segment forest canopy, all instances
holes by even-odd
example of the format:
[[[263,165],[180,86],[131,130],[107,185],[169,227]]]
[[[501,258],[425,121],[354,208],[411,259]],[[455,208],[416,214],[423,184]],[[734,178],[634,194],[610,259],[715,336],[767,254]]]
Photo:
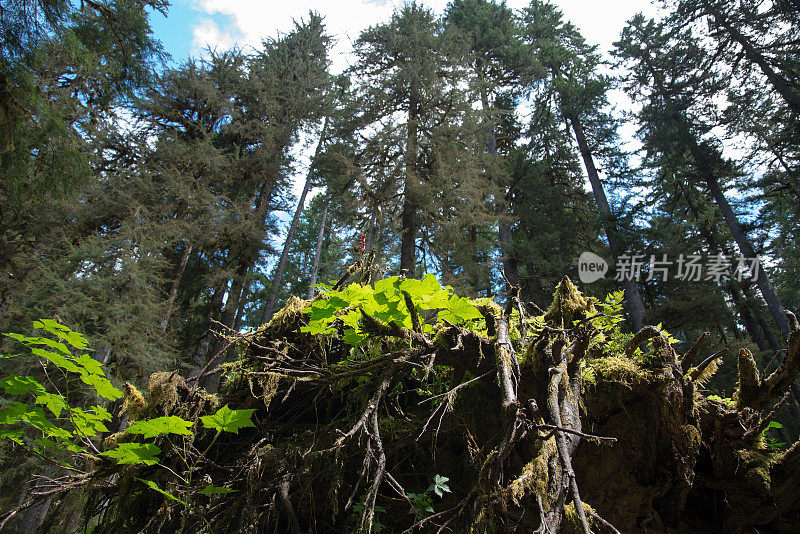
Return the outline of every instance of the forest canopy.
[[[0,383],[0,531],[381,531],[537,531],[790,531],[799,514],[792,484],[798,474],[800,253],[796,246],[800,224],[800,13],[795,1],[667,0],[658,20],[636,14],[620,30],[610,55],[602,53],[551,2],[534,0],[519,10],[492,0],[452,0],[440,14],[420,2],[404,3],[353,39],[348,69],[332,71],[333,41],[323,15],[313,11],[255,47],[208,50],[197,57],[168,59],[150,24],[170,10],[166,1],[16,0],[0,7]],[[699,511],[719,506],[712,518]]]

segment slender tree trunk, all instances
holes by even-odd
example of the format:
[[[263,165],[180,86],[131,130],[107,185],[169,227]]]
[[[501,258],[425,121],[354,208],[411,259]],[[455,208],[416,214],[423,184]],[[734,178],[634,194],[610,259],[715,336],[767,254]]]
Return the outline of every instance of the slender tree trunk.
[[[377,217],[377,210],[373,209],[369,220],[368,227],[365,238],[365,251],[367,254],[373,250],[375,237],[376,233]]]
[[[246,278],[245,283],[242,290],[234,321],[233,330],[239,331],[241,327],[242,322],[244,313],[244,309],[249,301],[247,297],[251,283],[250,274],[253,270],[249,268]]]
[[[260,320],[260,324],[266,323],[271,317],[274,311],[286,264],[299,220],[304,208],[305,199],[311,186],[314,169],[317,160],[321,152],[325,139],[328,120],[327,117],[324,122],[318,143],[313,157],[309,165],[305,182],[299,201],[287,234],[281,256],[277,265],[274,277],[272,289],[267,303],[264,309]]]
[[[745,300],[754,317],[757,319],[757,323],[760,327],[764,337],[772,350],[776,351],[780,349],[780,345],[771,326],[757,306],[757,298],[753,292],[751,282],[742,284],[742,290],[744,294]]]
[[[411,278],[415,277],[416,255],[416,241],[418,230],[417,210],[418,212],[417,171],[418,132],[418,99],[412,95],[409,105],[409,115],[406,146],[404,157],[405,161],[404,198],[402,212],[402,226],[400,260],[400,272]]]
[[[211,324],[211,319],[215,317],[221,308],[229,281],[228,279],[223,279],[213,293],[208,313],[205,322],[205,331],[199,341],[193,357],[193,366],[189,373],[189,378],[193,378],[197,376],[209,358],[209,352],[213,339],[213,335],[210,330]]]
[[[52,502],[52,496],[35,504],[26,509],[18,525],[18,532],[21,534],[33,533],[44,522]],[[30,482],[30,491],[26,492],[26,496],[37,489],[41,490],[42,486],[47,483],[42,480],[39,482]],[[44,470],[44,476],[48,477],[52,477],[56,471],[55,467],[49,466]]]
[[[513,240],[513,231],[510,224],[502,222],[499,226],[499,232],[501,248],[503,252],[503,258],[504,274],[506,279],[511,286],[520,288],[520,280],[517,259],[512,250]]]
[[[308,291],[308,300],[312,300],[314,298],[315,288],[313,287],[317,282],[317,278],[319,270],[322,247],[325,233],[328,211],[330,202],[329,200],[325,205],[321,219],[315,250],[315,253]]]
[[[726,287],[741,317],[746,330],[758,346],[760,350],[765,351],[768,347],[761,333],[748,304],[748,297],[742,293],[742,289],[738,281],[731,278],[726,282]],[[700,232],[708,247],[709,251],[721,254],[728,254],[728,250],[721,244],[716,235],[714,227],[702,221],[697,207],[693,199],[694,188],[679,182],[679,186]],[[761,316],[756,311],[755,316]]]
[[[231,285],[226,302],[221,314],[220,323],[230,328],[233,328],[235,315],[238,308],[247,273],[249,269],[249,265],[242,260],[232,280]],[[203,383],[204,388],[210,393],[216,393],[219,386],[220,376],[219,372],[206,377]],[[212,358],[224,349],[224,345],[227,341],[216,336],[212,344],[212,348],[208,356]],[[223,359],[218,358],[215,362],[214,366],[221,364],[229,360],[232,355],[232,351],[228,351]]]
[[[566,117],[572,127],[580,151],[584,162],[597,206],[602,218],[604,227],[614,261],[624,253],[606,195],[581,124],[578,118],[573,112]],[[641,295],[636,285],[636,280],[628,279],[620,282],[624,290],[626,304],[635,330],[639,331],[644,326],[645,316],[645,310]]]
[[[720,188],[717,178],[705,163],[704,159],[694,156],[698,165],[703,167],[701,171],[714,199],[724,218],[743,256],[754,261],[756,257],[755,252],[739,223],[738,219]],[[756,282],[779,329],[784,339],[788,339],[790,329],[788,320],[783,312],[783,306],[762,266],[760,266]],[[693,154],[699,149],[696,145]]]
[[[181,280],[187,263],[194,246],[186,244],[176,273],[171,286],[167,302],[167,307],[160,326],[162,334],[165,333],[171,316]]]
[[[498,202],[495,207],[498,218],[498,237],[502,259],[504,277],[508,284],[518,288],[520,284],[518,269],[518,262],[513,252],[513,231],[510,221],[506,219],[507,204],[511,191],[504,191],[504,202]],[[481,101],[482,109],[486,123],[485,129],[486,135],[487,151],[490,157],[490,179],[493,183],[498,179],[494,175],[498,161],[497,148],[497,142],[494,128],[494,124],[489,115],[489,100],[485,85],[484,75],[480,66],[478,68],[480,81],[482,85],[481,94]]]
[[[800,97],[783,77],[773,69],[766,58],[756,48],[750,39],[731,23],[729,19],[711,2],[704,0],[702,4],[704,10],[713,18],[716,25],[724,29],[728,36],[741,47],[748,60],[757,65],[773,87],[781,96],[794,113],[800,114]]]

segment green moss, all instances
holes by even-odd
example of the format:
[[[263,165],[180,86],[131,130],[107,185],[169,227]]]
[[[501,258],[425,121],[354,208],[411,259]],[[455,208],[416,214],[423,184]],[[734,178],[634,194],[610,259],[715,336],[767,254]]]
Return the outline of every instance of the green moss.
[[[554,300],[544,317],[545,321],[551,325],[559,328],[572,326],[573,321],[584,319],[598,312],[595,308],[593,299],[582,295],[575,285],[570,281],[568,277],[564,277],[557,288],[554,294]]]
[[[778,456],[763,452],[747,449],[736,451],[741,461],[744,473],[744,478],[749,486],[763,496],[767,497],[771,495],[771,479],[770,470],[773,464],[777,462]]]
[[[510,483],[511,497],[515,502],[520,502],[525,495],[532,493],[543,496],[547,494],[549,482],[549,462],[552,457],[557,454],[556,438],[552,436],[542,442],[533,459],[524,466],[519,477]]]
[[[312,304],[310,302],[291,295],[283,308],[275,313],[267,324],[260,327],[257,339],[270,339],[277,335],[292,331],[299,327],[303,314],[303,310]]]
[[[591,369],[599,381],[609,381],[620,382],[631,385],[646,383],[650,381],[651,377],[649,372],[639,367],[635,361],[623,356],[607,356],[599,358],[592,359],[587,362],[588,368]]]
[[[144,413],[147,407],[143,394],[133,385],[126,382],[124,385],[124,399],[121,407],[120,412],[127,412],[130,419],[140,419]]]
[[[484,308],[488,309],[495,317],[499,317],[503,314],[503,310],[501,306],[493,300],[489,298],[478,298],[471,301],[473,305],[479,309]]]
[[[179,404],[181,400],[177,390],[180,385],[186,386],[185,381],[182,377],[175,372],[162,372],[151,375],[149,381],[149,392],[147,398],[148,409],[152,411],[157,406],[162,406],[164,413],[168,413]]]
[[[573,501],[564,506],[564,520],[561,528],[559,531],[560,534],[583,534],[584,530],[577,512]],[[592,523],[591,514],[594,513],[594,509],[586,503],[582,503],[589,527],[592,528]]]

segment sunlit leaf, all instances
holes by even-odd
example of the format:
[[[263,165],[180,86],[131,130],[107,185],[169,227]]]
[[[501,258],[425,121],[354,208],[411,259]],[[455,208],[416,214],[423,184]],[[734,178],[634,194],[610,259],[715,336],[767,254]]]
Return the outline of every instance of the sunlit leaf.
[[[226,404],[213,415],[207,416],[202,416],[201,419],[205,427],[220,431],[232,432],[238,434],[239,429],[249,427],[256,427],[250,418],[256,409],[231,410]]]
[[[0,381],[0,385],[4,388],[7,395],[22,395],[31,392],[41,392],[45,391],[44,386],[30,376],[24,376],[11,375],[7,379]]]
[[[183,419],[177,416],[166,416],[142,421],[136,422],[124,431],[127,433],[143,435],[146,438],[152,438],[163,435],[170,434],[186,435],[187,436],[192,435],[192,431],[188,429],[195,423]]]
[[[161,451],[156,445],[149,443],[144,444],[130,443],[120,443],[116,449],[101,453],[101,454],[110,458],[117,459],[118,464],[135,464],[154,465],[159,461],[157,456]]]

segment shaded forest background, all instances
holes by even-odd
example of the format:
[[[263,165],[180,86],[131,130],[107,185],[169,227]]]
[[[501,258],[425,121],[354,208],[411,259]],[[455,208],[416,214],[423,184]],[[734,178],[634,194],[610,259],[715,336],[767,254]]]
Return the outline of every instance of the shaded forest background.
[[[338,278],[345,266],[374,251],[376,271],[415,277],[431,272],[462,296],[492,298],[519,286],[521,300],[546,308],[562,276],[577,279],[577,257],[586,250],[607,258],[636,253],[646,257],[640,281],[603,281],[580,288],[597,297],[624,288],[629,331],[658,323],[688,345],[708,330],[712,349],[749,347],[762,367],[775,368],[781,361],[790,326],[782,311],[800,308],[800,223],[800,11],[795,0],[683,0],[666,2],[663,20],[630,19],[608,62],[552,4],[534,0],[523,11],[485,0],[454,0],[440,17],[421,4],[410,3],[363,32],[354,45],[355,64],[344,73],[330,73],[325,19],[314,13],[254,50],[217,50],[168,68],[148,21],[168,9],[166,2],[25,0],[3,3],[0,23],[0,332],[28,332],[33,320],[51,316],[88,336],[95,358],[107,365],[115,380],[141,384],[156,370],[176,369],[190,378],[211,360],[237,357],[213,331],[253,329],[267,322],[291,295],[313,297],[313,283]],[[664,254],[674,262],[680,255],[729,256],[763,260],[758,279],[659,280],[645,263]],[[736,387],[735,359],[729,359],[706,388],[728,398]],[[782,413],[787,438],[796,435],[800,407],[791,399]],[[635,102],[631,112],[615,114],[608,100],[614,91],[623,91]],[[623,127],[635,129],[641,149],[627,153],[618,135]],[[297,161],[299,143],[312,140],[311,162]],[[292,181],[300,174],[304,186],[298,199]],[[217,388],[213,374],[203,384],[211,392]]]

